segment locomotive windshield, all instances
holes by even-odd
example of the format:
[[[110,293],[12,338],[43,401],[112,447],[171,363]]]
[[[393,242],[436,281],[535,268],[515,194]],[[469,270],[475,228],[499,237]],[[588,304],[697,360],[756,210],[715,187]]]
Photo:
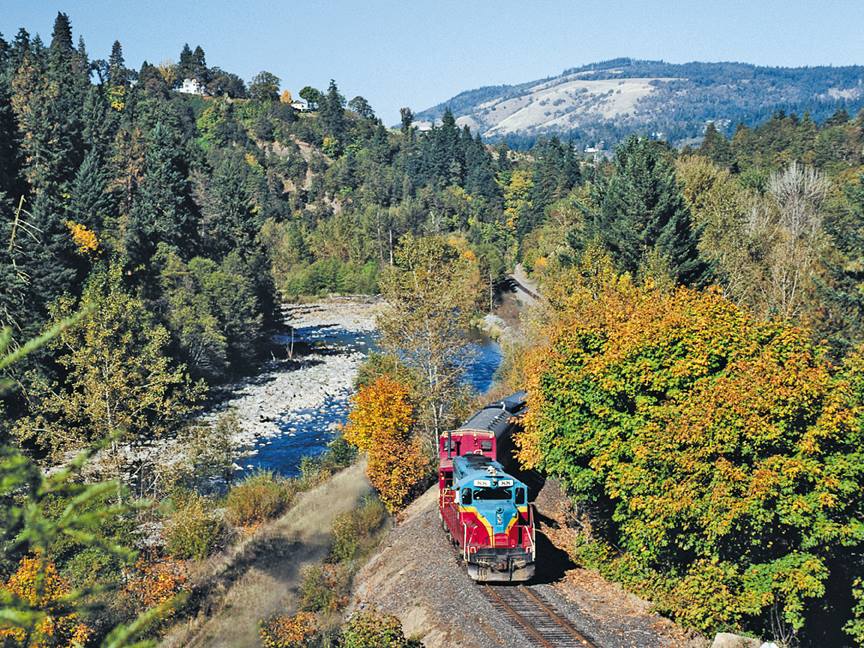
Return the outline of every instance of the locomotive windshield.
[[[490,488],[475,488],[473,494],[474,500],[489,501],[493,501],[510,500],[512,497],[512,488],[496,487]]]

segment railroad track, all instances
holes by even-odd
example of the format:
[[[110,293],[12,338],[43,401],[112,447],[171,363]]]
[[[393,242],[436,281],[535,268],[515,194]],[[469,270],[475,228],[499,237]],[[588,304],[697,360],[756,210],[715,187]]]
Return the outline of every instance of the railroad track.
[[[542,648],[599,648],[594,642],[575,628],[569,620],[556,610],[543,594],[525,586],[498,586],[482,585],[482,591],[491,604],[513,621],[515,625]]]

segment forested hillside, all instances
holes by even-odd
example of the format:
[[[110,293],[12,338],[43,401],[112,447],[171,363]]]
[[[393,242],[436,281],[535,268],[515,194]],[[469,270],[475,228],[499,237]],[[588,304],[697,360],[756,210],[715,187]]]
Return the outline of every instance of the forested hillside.
[[[463,382],[469,328],[496,305],[506,274],[520,261],[540,284],[544,299],[526,318],[525,340],[508,348],[500,380],[529,391],[530,414],[519,442],[521,462],[561,481],[575,503],[573,559],[640,593],[681,624],[701,631],[740,630],[814,647],[864,641],[864,458],[861,454],[864,404],[864,112],[830,112],[757,114],[728,95],[730,128],[707,127],[700,147],[679,149],[646,137],[626,137],[608,159],[582,158],[573,142],[540,137],[527,152],[489,144],[446,109],[435,127],[421,131],[406,107],[399,128],[386,128],[364,97],[344,98],[336,85],[300,88],[303,105],[266,70],[248,81],[208,63],[202,48],[183,47],[177,61],[128,69],[117,41],[106,60],[92,57],[64,14],[58,15],[49,41],[21,30],[9,42],[0,38],[0,362],[3,417],[0,426],[1,638],[10,646],[125,645],[159,637],[172,622],[207,614],[199,576],[207,558],[283,514],[294,499],[355,459],[353,446],[366,453],[368,477],[381,498],[341,519],[332,558],[304,581],[304,612],[262,624],[262,641],[296,631],[307,637],[361,636],[370,624],[410,645],[391,618],[364,617],[340,631],[339,617],[357,557],[373,545],[374,531],[429,483],[438,436],[459,420],[473,396]],[[202,421],[197,416],[219,385],[255,371],[279,322],[279,304],[333,293],[381,294],[380,351],[362,369],[344,437],[290,480],[263,473],[232,484],[236,414]],[[853,70],[788,74],[810,94],[851,88]],[[180,462],[125,452],[176,438]],[[749,70],[756,86],[788,73]],[[672,74],[660,64],[640,64],[639,74]],[[687,80],[715,98],[709,78]],[[693,124],[717,117],[695,111]],[[719,69],[739,79],[741,67]]]
[[[464,92],[436,106],[418,113],[417,118],[428,124],[439,120],[447,107],[453,112],[459,124],[467,124],[489,141],[505,140],[511,146],[529,148],[538,136],[556,135],[586,146],[596,146],[603,142],[608,149],[631,134],[649,135],[679,145],[699,139],[707,123],[714,123],[729,136],[739,122],[753,127],[778,110],[805,115],[820,123],[840,108],[856,113],[864,104],[864,69],[859,66],[790,68],[762,67],[739,63],[700,63],[672,64],[659,61],[644,61],[622,58],[565,70],[558,76],[511,86],[492,86]]]

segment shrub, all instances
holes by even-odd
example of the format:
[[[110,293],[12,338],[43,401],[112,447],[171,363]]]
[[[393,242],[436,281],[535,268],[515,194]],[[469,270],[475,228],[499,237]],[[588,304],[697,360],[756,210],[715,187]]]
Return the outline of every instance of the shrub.
[[[259,633],[264,648],[311,648],[315,643],[318,633],[318,623],[314,613],[306,612],[300,612],[293,615],[273,615],[262,622]]]
[[[338,562],[349,562],[368,554],[376,543],[376,535],[387,520],[387,513],[384,507],[378,499],[369,497],[365,499],[362,505],[357,509],[341,514],[335,519],[333,527],[334,542],[331,551],[331,559]]]
[[[134,570],[130,575],[125,591],[131,597],[136,609],[147,609],[159,606],[173,599],[185,589],[188,578],[186,565],[180,561],[168,558],[149,561],[141,558],[136,564]],[[167,610],[164,616],[169,617],[173,614],[173,610]]]
[[[22,628],[0,623],[0,641],[5,645],[50,646],[84,646],[92,633],[91,629],[81,621],[78,614],[68,612],[66,598],[70,593],[69,583],[59,575],[53,562],[37,555],[22,558],[17,570],[0,589],[0,594],[5,602],[12,596],[20,598],[31,610],[41,612],[46,615],[34,625],[33,632],[29,634]]]
[[[318,565],[311,565],[304,568],[300,588],[300,600],[302,609],[307,611],[324,612],[336,612],[344,608],[348,601],[348,594],[350,582],[350,574],[347,565],[326,563]]]
[[[840,596],[825,604],[823,599],[845,588],[849,595],[862,545],[860,523],[864,491],[861,448],[864,441],[864,354],[854,352],[842,367],[833,367],[807,331],[777,322],[763,322],[723,298],[717,291],[639,289],[620,277],[604,285],[573,289],[556,320],[547,329],[549,344],[533,352],[528,362],[529,412],[520,441],[522,460],[562,479],[577,499],[590,503],[602,520],[604,540],[621,551],[613,560],[618,579],[646,586],[659,607],[686,624],[707,632],[738,625],[761,632],[781,623],[780,634],[801,631],[821,607],[846,606],[835,618],[849,620],[854,613]],[[838,588],[832,593],[825,588],[830,577]]]
[[[260,472],[233,486],[228,494],[226,504],[226,520],[236,526],[248,526],[258,524],[276,517],[285,510],[293,498],[295,489],[290,480],[281,478],[270,472]]]
[[[329,443],[326,451],[318,456],[306,456],[302,458],[299,466],[300,474],[300,488],[305,490],[313,487],[321,483],[337,472],[352,464],[357,455],[357,450],[340,435]]]
[[[176,558],[200,560],[207,557],[220,543],[224,535],[224,526],[221,518],[211,511],[212,501],[195,494],[189,494],[180,498],[176,508],[167,524],[165,531],[166,549],[171,556]]]
[[[343,628],[341,648],[411,648],[423,646],[420,642],[407,639],[404,635],[400,621],[394,616],[383,613],[374,608],[366,610],[355,612]]]

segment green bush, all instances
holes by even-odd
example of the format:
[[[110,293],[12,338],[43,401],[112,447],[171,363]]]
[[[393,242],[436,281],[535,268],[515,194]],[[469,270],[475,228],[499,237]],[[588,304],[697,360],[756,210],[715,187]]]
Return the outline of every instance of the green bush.
[[[302,458],[299,466],[300,474],[300,488],[305,490],[311,488],[327,479],[335,473],[351,465],[356,458],[357,454],[356,448],[347,443],[341,435],[330,442],[326,451],[317,457],[307,456]]]
[[[261,523],[276,517],[284,511],[293,499],[296,489],[292,481],[277,476],[270,472],[260,472],[233,486],[229,491],[226,502],[226,520],[236,526],[248,526]]]
[[[347,603],[350,586],[351,575],[346,565],[325,563],[312,565],[305,567],[302,572],[300,590],[300,604],[302,609],[308,611],[334,613],[344,608]]]
[[[166,551],[174,558],[200,560],[205,558],[219,546],[225,534],[222,518],[213,512],[213,501],[196,494],[187,494],[180,499],[165,528]]]
[[[343,628],[341,648],[409,648],[422,647],[422,643],[407,639],[404,634],[399,619],[394,616],[383,613],[374,608],[372,609],[355,612]]]
[[[333,527],[334,542],[331,551],[331,560],[338,562],[349,562],[369,554],[377,543],[377,535],[384,525],[387,519],[387,510],[378,498],[368,497],[359,508],[342,514],[335,519]]]

